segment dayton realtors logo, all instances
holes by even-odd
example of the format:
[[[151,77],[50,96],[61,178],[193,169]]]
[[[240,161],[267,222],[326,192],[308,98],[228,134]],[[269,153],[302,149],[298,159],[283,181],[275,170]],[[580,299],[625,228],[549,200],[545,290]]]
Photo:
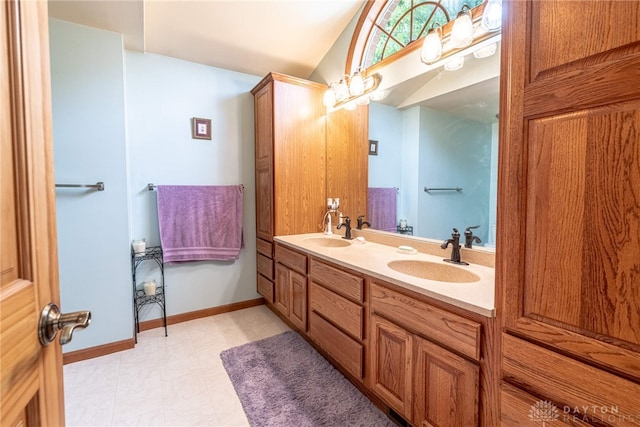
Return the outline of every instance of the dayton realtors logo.
[[[617,424],[636,423],[640,421],[640,414],[633,415],[631,414],[620,413],[619,408],[615,406],[584,405],[580,406],[564,406],[560,411],[556,405],[551,402],[543,400],[539,400],[535,404],[531,405],[528,416],[531,421],[541,423],[543,427],[547,423],[559,420],[572,423],[579,422],[606,422],[610,424]]]
[[[544,427],[547,422],[552,422],[557,420],[560,416],[558,409],[554,404],[548,401],[540,400],[531,406],[528,417],[532,421],[537,422],[541,422]]]

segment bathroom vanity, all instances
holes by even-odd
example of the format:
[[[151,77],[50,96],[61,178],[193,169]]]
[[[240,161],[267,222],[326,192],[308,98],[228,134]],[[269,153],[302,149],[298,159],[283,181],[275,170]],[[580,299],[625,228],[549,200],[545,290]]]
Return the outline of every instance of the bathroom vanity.
[[[400,253],[396,246],[366,241],[341,239],[341,234],[327,235],[313,233],[275,237],[275,285],[272,292],[261,292],[271,308],[291,326],[304,336],[362,391],[382,408],[414,425],[496,425],[497,377],[491,367],[496,366],[494,303],[494,268],[485,265],[453,266],[441,260],[449,255],[437,245],[428,243],[437,256],[422,251],[415,253]],[[430,266],[463,270],[461,275],[449,275],[453,281],[471,278],[472,282],[443,282],[397,271],[388,266],[398,262],[421,263],[421,267]]]

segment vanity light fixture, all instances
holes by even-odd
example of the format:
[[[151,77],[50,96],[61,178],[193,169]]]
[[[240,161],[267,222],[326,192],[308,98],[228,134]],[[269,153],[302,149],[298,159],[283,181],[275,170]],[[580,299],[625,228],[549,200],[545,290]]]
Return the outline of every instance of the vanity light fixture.
[[[502,0],[488,0],[486,5],[482,16],[481,25],[484,29],[488,31],[492,31],[496,30],[500,28],[502,23]]]
[[[440,26],[437,22],[436,25],[430,29],[427,35],[424,39],[422,48],[421,53],[421,60],[427,64],[435,62],[441,58],[443,50],[441,35],[441,30]]]
[[[379,74],[374,74],[370,76],[365,76],[365,73],[359,69],[351,76],[347,75],[337,83],[331,83],[324,94],[323,101],[326,108],[332,111],[342,108],[349,110],[355,109],[357,105],[365,105],[369,103],[370,98],[378,88],[381,78]]]
[[[450,40],[453,47],[462,48],[469,46],[473,41],[473,25],[471,11],[468,5],[464,4],[457,16],[455,20],[451,31]]]
[[[436,24],[430,29],[424,38],[421,53],[421,61],[431,69],[444,65],[446,70],[456,70],[462,67],[464,62],[464,56],[473,52],[476,59],[485,58],[494,54],[497,49],[496,43],[500,38],[500,31],[502,16],[502,0],[485,0],[482,16],[475,7],[473,11],[465,3],[455,19],[441,27]],[[474,10],[476,18],[474,23]]]

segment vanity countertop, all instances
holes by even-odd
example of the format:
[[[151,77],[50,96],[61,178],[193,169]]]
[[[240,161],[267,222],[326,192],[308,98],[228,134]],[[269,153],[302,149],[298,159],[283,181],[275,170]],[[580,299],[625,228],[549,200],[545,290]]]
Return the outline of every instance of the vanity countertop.
[[[420,252],[415,254],[399,253],[398,247],[385,245],[368,241],[362,242],[355,240],[347,241],[351,245],[343,247],[335,247],[321,246],[314,243],[312,239],[316,238],[344,240],[341,235],[325,235],[321,233],[304,234],[283,236],[277,236],[273,239],[279,243],[305,252],[317,257],[365,274],[397,285],[472,312],[488,317],[495,317],[494,294],[494,282],[495,272],[494,268],[484,266],[476,264],[455,267],[473,272],[480,277],[479,281],[467,283],[444,282],[419,278],[398,272],[390,268],[387,264],[392,261],[400,260],[427,261],[440,264],[452,265],[442,260],[450,255],[450,250],[444,251],[442,257],[427,254]]]

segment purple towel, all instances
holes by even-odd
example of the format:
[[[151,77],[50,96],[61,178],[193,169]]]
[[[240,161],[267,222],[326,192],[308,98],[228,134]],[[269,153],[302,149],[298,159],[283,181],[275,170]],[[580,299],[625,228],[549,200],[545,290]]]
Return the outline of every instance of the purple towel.
[[[161,243],[165,262],[211,260],[238,260],[242,244],[242,223],[243,219],[242,186],[157,186],[158,215]]]
[[[368,188],[368,206],[367,221],[371,224],[371,228],[384,231],[397,232],[397,188]]]

